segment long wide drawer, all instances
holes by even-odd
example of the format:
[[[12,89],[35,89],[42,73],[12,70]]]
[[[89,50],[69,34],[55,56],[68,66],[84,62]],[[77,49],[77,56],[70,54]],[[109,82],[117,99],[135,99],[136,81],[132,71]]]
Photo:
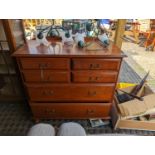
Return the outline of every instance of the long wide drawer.
[[[94,84],[96,85],[90,84],[60,84],[62,85],[56,84],[45,84],[39,85],[35,84],[37,85],[27,85],[29,96],[31,101],[47,101],[68,102],[77,101],[82,102],[80,101],[89,102],[107,102],[111,101],[113,96],[115,85],[116,84]]]
[[[115,71],[83,71],[79,70],[81,71],[76,71],[72,72],[72,81],[75,82],[82,82],[97,83],[112,83],[117,82],[117,74],[119,74]]]
[[[70,76],[69,72],[63,71],[59,71],[43,70],[26,70],[22,71],[24,76],[24,80],[27,82],[59,82],[63,83],[71,81],[70,80]]]
[[[31,107],[34,117],[39,118],[49,118],[54,119],[52,118],[63,119],[74,119],[79,118],[83,119],[94,118],[110,118],[109,116],[111,105],[111,103],[103,103],[105,104],[99,103],[39,103],[30,103]]]
[[[82,60],[82,58],[80,59],[76,58],[78,59],[73,59],[72,61],[73,67],[72,65],[73,69],[78,70],[89,70],[87,69],[94,70],[119,70],[120,63],[120,59],[87,59],[83,58]]]
[[[21,58],[20,61],[22,69],[59,69],[66,70],[70,68],[70,63],[69,59],[65,58]]]

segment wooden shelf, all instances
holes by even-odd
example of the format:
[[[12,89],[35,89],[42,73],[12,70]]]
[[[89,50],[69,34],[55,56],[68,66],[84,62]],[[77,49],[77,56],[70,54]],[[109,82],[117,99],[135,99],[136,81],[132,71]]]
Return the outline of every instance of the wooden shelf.
[[[8,73],[7,66],[4,64],[0,64],[0,74],[3,75],[15,75],[16,73],[13,65],[12,67],[10,64],[9,69],[10,74]]]
[[[4,87],[1,89],[0,90],[0,101],[2,98],[6,98],[7,101],[9,98],[10,97],[21,97],[21,95],[22,97],[21,92],[19,88],[19,85],[18,84],[13,88],[11,84],[12,83],[6,83]]]
[[[18,81],[18,78],[16,73],[18,72],[16,69],[16,63],[12,57],[11,56],[12,53],[17,50],[17,48],[26,40],[22,39],[24,38],[24,30],[22,26],[22,20],[18,20],[12,19],[13,20],[4,19],[0,19],[0,76],[3,77],[4,80],[4,85],[1,86],[3,86],[0,90],[0,101],[6,101],[21,100],[23,95],[21,89],[20,81]],[[3,81],[1,81],[2,82],[3,84]]]
[[[20,96],[14,95],[10,95],[0,94],[0,99],[1,103],[3,101],[12,101],[10,102],[15,101],[21,100],[20,101],[24,99]]]
[[[1,41],[0,39],[0,45],[1,43],[0,47],[0,51],[9,51],[9,46],[7,41]]]
[[[6,49],[4,50],[0,50],[0,54],[2,52],[10,52],[10,51]]]
[[[9,75],[6,67],[5,64],[0,64],[0,74],[4,74],[3,75],[4,79],[5,83],[4,81],[4,85],[0,90],[0,101],[11,101],[22,100],[22,95],[20,89],[21,91],[20,87],[17,77],[13,75],[16,75],[16,73],[13,67],[14,66],[10,66],[10,73]],[[4,77],[5,76],[6,74],[6,77]]]

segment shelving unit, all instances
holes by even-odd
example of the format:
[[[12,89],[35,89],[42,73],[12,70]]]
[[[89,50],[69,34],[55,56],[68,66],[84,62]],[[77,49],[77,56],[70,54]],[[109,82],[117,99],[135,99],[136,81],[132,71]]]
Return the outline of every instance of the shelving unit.
[[[21,82],[19,78],[19,74],[17,69],[15,60],[11,57],[11,54],[22,45],[23,45],[25,41],[24,36],[24,32],[22,26],[22,21],[20,20],[0,20],[0,64],[0,102],[7,101],[23,100],[23,95],[22,91]]]
[[[4,64],[0,64],[0,69],[1,67],[0,74],[4,75],[8,75],[8,69],[6,65]],[[9,71],[11,75],[16,75],[16,72],[13,66],[11,65],[7,66],[9,67]]]
[[[151,19],[151,25],[150,23],[151,31],[155,31],[155,19]]]

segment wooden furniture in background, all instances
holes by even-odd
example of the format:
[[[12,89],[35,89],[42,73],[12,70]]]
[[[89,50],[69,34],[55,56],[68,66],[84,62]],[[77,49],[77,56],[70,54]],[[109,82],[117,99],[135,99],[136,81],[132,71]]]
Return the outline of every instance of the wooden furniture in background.
[[[155,31],[155,19],[150,19],[150,25],[151,31]]]
[[[17,60],[25,88],[27,90],[28,100],[29,104],[31,108],[35,119],[80,119],[97,118],[110,119],[110,114],[111,106],[113,102],[113,98],[116,85],[121,64],[123,56],[120,49],[112,43],[110,45],[107,49],[101,46],[102,50],[96,51],[89,51],[85,48],[80,50],[76,45],[70,46],[66,46],[57,40],[55,48],[51,46],[47,47],[42,45],[38,45],[35,40],[27,41],[27,44],[23,46],[13,54],[13,55]],[[93,44],[98,44],[97,39]]]
[[[117,22],[116,30],[115,35],[114,41],[115,45],[119,47],[120,48],[121,48],[123,39],[122,38],[124,34],[125,30],[125,28],[126,20],[124,19],[119,19]]]
[[[22,95],[20,79],[19,78],[16,64],[11,56],[12,53],[18,48],[25,43],[23,27],[22,26],[22,21],[20,20],[13,20],[1,19],[0,22],[0,75],[1,81],[0,94],[0,101],[11,101],[16,100],[14,101],[21,100],[23,95]],[[2,82],[3,80],[3,84],[2,86]]]
[[[147,33],[147,37],[145,42],[144,45],[147,51],[148,50],[154,51],[155,43],[155,31],[148,31]]]

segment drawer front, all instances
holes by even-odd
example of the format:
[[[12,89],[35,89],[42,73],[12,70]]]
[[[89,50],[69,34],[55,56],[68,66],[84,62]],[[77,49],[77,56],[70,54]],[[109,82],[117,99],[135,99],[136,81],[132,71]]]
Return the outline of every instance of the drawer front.
[[[23,71],[24,79],[27,82],[59,82],[63,83],[71,81],[70,80],[70,76],[69,72],[59,71],[43,70],[25,70]]]
[[[81,84],[83,85],[78,84],[70,85],[66,84],[56,85],[57,84],[50,85],[44,84],[41,86],[36,86],[38,85],[32,86],[28,86],[28,90],[29,96],[31,101],[47,101],[68,102],[76,101],[79,102],[102,102],[107,102],[111,101],[113,96],[115,85],[116,84],[100,84],[96,85],[86,84]]]
[[[72,72],[72,81],[74,82],[81,83],[79,82],[94,83],[113,83],[117,82],[117,72],[115,71],[110,71],[112,72],[106,71],[76,71]]]
[[[119,70],[120,63],[120,59],[73,59],[73,63],[72,61],[73,67],[72,65],[73,69],[78,70],[89,70],[87,69],[92,70]]]
[[[36,118],[53,118],[60,119],[65,118],[70,119],[83,118],[81,119],[96,118],[110,118],[109,115],[111,107],[111,104],[109,103],[99,103],[101,104],[95,103],[42,103],[38,104],[34,103],[29,103],[31,104],[31,108],[33,113]]]
[[[21,67],[24,69],[59,69],[66,70],[70,68],[70,63],[69,59],[65,58],[22,58],[20,59]]]

